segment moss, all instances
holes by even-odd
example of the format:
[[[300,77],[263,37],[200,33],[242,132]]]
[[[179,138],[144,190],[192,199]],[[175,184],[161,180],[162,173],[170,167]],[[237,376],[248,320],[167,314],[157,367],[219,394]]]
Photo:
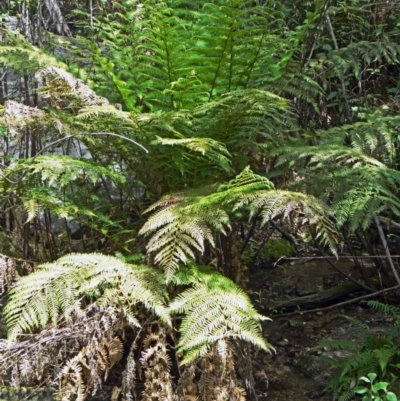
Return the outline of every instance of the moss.
[[[268,241],[264,247],[262,251],[263,258],[268,261],[272,260],[276,260],[283,256],[290,257],[295,251],[294,246],[284,239],[280,238],[273,238]]]

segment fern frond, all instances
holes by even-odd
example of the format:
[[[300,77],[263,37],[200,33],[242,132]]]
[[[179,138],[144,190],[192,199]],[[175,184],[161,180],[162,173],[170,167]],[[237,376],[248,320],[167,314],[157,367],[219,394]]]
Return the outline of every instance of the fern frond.
[[[359,344],[355,342],[350,340],[340,339],[327,339],[319,342],[316,348],[327,348],[331,350],[340,350],[357,352],[360,348]]]
[[[157,137],[157,140],[151,143],[157,145],[157,144],[171,146],[180,146],[188,149],[192,151],[200,153],[206,158],[210,160],[214,165],[219,167],[228,172],[232,172],[231,164],[229,159],[230,155],[225,146],[222,144],[210,138],[193,138],[173,139],[163,138]]]
[[[382,312],[388,314],[399,315],[400,311],[399,308],[393,305],[383,303],[383,302],[375,300],[368,300],[367,303],[368,306],[379,312]]]
[[[54,66],[49,66],[38,70],[35,76],[41,88],[42,96],[51,98],[55,105],[59,104],[62,100],[67,99],[72,103],[75,102],[77,106],[108,106],[109,102],[106,98],[99,96],[87,85],[81,80],[76,78],[65,70]]]
[[[170,196],[157,203],[151,210],[159,209],[149,218],[140,231],[142,235],[151,236],[147,246],[148,252],[155,252],[155,261],[165,268],[168,278],[178,269],[179,262],[187,263],[188,258],[195,258],[194,251],[202,253],[204,249],[204,242],[208,241],[213,247],[214,241],[212,231],[225,234],[226,230],[230,228],[230,214],[239,210],[250,213],[250,217],[260,214],[262,218],[262,225],[280,214],[286,217],[295,212],[300,215],[303,221],[315,228],[315,236],[321,243],[330,247],[332,252],[336,253],[336,231],[328,208],[315,198],[301,193],[274,190],[273,184],[266,178],[255,174],[248,167],[229,183],[221,185],[217,191],[206,196],[194,196],[189,190],[187,198],[179,194],[172,203]]]
[[[0,64],[10,67],[17,71],[25,73],[35,73],[39,68],[52,67],[67,69],[66,65],[58,60],[53,56],[34,46],[21,35],[20,35],[14,31],[10,31],[0,27]]]
[[[63,187],[71,183],[71,181],[75,181],[78,177],[83,176],[95,183],[101,176],[106,176],[119,183],[124,183],[126,179],[122,174],[111,169],[95,163],[89,160],[79,159],[64,155],[53,155],[51,156],[38,156],[32,159],[21,160],[20,164],[17,169],[22,170],[27,170],[29,175],[40,174],[42,181],[46,181],[49,186]]]
[[[117,184],[123,184],[126,180],[122,173],[113,171],[113,168],[108,168],[87,160],[74,158],[64,155],[53,155],[49,156],[40,156],[30,159],[21,159],[15,164],[4,169],[4,175],[16,183],[17,193],[21,192],[21,197],[25,208],[28,213],[28,221],[34,218],[40,209],[47,208],[57,215],[64,217],[74,216],[79,213],[88,216],[93,216],[94,212],[86,205],[80,204],[80,200],[76,198],[73,194],[69,195],[64,189],[74,182],[79,185],[95,184],[102,178],[107,177]]]
[[[193,287],[180,294],[170,305],[171,313],[185,314],[180,329],[181,335],[177,349],[184,352],[185,356],[182,363],[188,363],[205,354],[211,345],[225,338],[238,338],[251,343],[260,348],[269,351],[274,349],[261,335],[261,328],[258,322],[268,319],[257,313],[246,294],[230,280],[216,272],[209,271],[204,275],[202,270],[201,279]],[[194,267],[194,272],[198,271]]]
[[[14,339],[21,333],[37,328],[41,328],[45,327],[47,323],[51,322],[55,323],[67,309],[72,310],[79,305],[79,299],[78,290],[83,282],[83,278],[71,267],[51,263],[43,265],[35,273],[35,281],[32,276],[21,278],[16,285],[10,292],[10,298],[4,310],[4,316],[7,323],[8,335],[9,339]],[[64,291],[57,291],[58,282],[69,282]]]
[[[126,264],[116,258],[99,254],[72,254],[63,257],[52,263],[39,266],[37,271],[29,276],[21,279],[10,293],[10,297],[4,312],[7,325],[9,338],[14,339],[21,333],[44,327],[50,323],[55,325],[63,315],[68,322],[73,312],[78,312],[81,307],[80,300],[83,296],[87,296],[97,301],[98,306],[105,310],[110,307],[119,312],[124,308],[129,316],[134,316],[132,307],[140,303],[165,322],[169,324],[170,319],[166,303],[167,296],[163,277],[155,270],[147,266],[138,266]],[[141,324],[133,317],[133,322],[137,325]]]
[[[357,373],[361,375],[366,374],[370,372],[376,371],[379,366],[378,362],[372,350],[366,350],[362,352],[352,355],[345,360],[344,365],[341,372],[341,377],[345,376],[350,372],[357,371]]]
[[[355,327],[356,331],[356,336],[362,340],[366,340],[370,335],[370,331],[368,325],[365,323],[356,318],[349,316],[345,316],[346,319]]]

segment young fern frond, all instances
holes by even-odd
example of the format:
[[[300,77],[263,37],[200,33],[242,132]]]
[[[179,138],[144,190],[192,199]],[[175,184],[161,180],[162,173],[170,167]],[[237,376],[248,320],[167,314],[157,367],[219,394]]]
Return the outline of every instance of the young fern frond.
[[[191,281],[190,277],[192,274],[200,279],[195,278],[196,283],[177,297],[170,305],[171,313],[184,314],[180,330],[181,334],[178,345],[178,350],[184,352],[185,356],[182,362],[184,364],[189,363],[206,354],[211,345],[223,339],[232,338],[241,339],[251,343],[257,347],[270,352],[273,348],[261,335],[260,321],[268,319],[256,312],[247,295],[235,283],[218,273],[209,269],[204,270],[194,265],[187,275],[185,282]]]

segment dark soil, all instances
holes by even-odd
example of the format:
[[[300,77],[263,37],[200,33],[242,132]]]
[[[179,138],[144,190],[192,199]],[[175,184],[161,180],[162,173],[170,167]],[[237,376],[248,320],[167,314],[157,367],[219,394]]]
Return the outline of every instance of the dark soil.
[[[268,269],[258,269],[252,273],[253,300],[260,310],[270,310],[269,316],[273,320],[263,323],[263,334],[276,350],[275,354],[255,357],[255,377],[260,376],[257,386],[259,400],[280,401],[294,400],[299,401],[313,400],[332,401],[332,395],[323,391],[328,382],[336,374],[330,368],[330,364],[321,358],[323,351],[314,348],[321,340],[332,338],[354,339],[354,329],[344,315],[355,317],[368,324],[371,330],[378,335],[384,335],[385,329],[393,319],[367,307],[365,303],[359,301],[333,309],[300,313],[297,309],[281,314],[275,306],[290,298],[305,296],[311,293],[326,290],[347,280],[323,260],[319,259],[302,263],[294,263]],[[357,278],[357,270],[350,260],[335,262],[347,274]],[[348,300],[366,293],[361,291],[353,294],[342,300]],[[340,352],[336,351],[336,355],[329,355],[340,357]]]

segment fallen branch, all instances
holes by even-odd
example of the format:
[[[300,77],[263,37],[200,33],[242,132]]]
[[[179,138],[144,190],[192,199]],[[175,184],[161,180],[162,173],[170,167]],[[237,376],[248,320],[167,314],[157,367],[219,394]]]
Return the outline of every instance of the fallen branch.
[[[397,285],[392,287],[372,293],[368,294],[339,303],[322,308],[318,308],[314,309],[284,313],[277,314],[277,316],[287,316],[301,314],[311,313],[322,312],[353,303],[358,302],[362,300],[372,298],[378,295],[392,291],[398,289],[400,289],[400,285]]]

